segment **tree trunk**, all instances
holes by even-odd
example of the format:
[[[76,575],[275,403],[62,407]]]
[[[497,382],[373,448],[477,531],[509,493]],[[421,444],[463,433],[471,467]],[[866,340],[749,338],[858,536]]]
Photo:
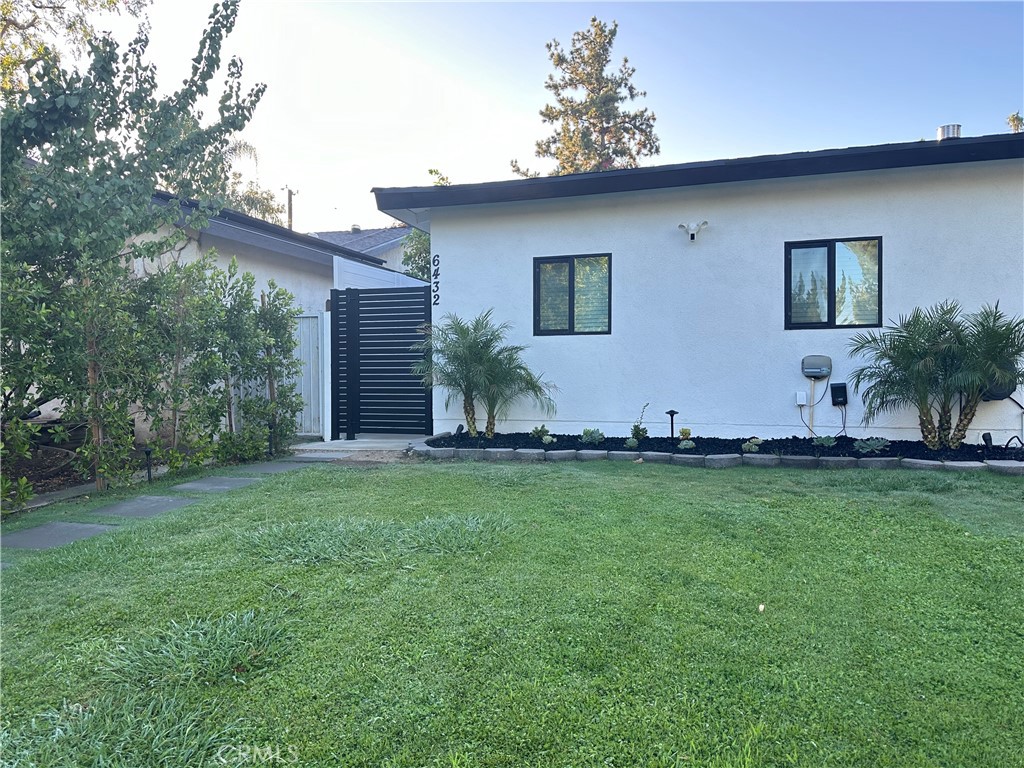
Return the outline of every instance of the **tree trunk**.
[[[937,430],[937,438],[940,446],[945,446],[949,445],[950,435],[952,428],[952,402],[947,398],[940,403]]]
[[[463,406],[467,430],[471,437],[476,437],[478,433],[477,430],[474,401],[471,397],[464,397]]]
[[[224,378],[225,391],[227,408],[226,414],[227,420],[227,431],[234,434],[233,397],[231,376],[229,375]]]
[[[94,451],[93,470],[97,491],[102,491],[106,489],[106,479],[101,475],[100,470],[104,439],[104,426],[101,418],[103,402],[102,393],[100,389],[100,367],[97,359],[98,353],[98,344],[95,335],[89,333],[87,340],[88,363],[87,376],[91,409],[89,416],[89,425]]]
[[[495,432],[496,421],[495,414],[489,411],[487,415],[485,432],[485,436],[489,439],[493,439]]]
[[[959,448],[963,442],[966,436],[967,430],[975,415],[980,401],[980,396],[974,395],[969,397],[961,411],[955,428],[951,434],[949,440],[949,447],[953,449]]]
[[[923,441],[931,450],[938,450],[941,446],[940,438],[930,409],[919,409],[919,423]]]

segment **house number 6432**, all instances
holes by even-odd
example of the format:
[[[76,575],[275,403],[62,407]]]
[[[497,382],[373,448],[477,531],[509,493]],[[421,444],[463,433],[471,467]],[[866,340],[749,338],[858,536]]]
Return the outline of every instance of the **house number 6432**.
[[[432,305],[438,307],[440,296],[440,259],[439,255],[435,254],[432,259],[431,285]]]

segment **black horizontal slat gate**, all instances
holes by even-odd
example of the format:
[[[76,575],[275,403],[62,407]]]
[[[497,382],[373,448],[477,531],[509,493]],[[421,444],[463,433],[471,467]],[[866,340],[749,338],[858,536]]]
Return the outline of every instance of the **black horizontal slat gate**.
[[[431,320],[429,286],[405,288],[331,290],[332,384],[332,414],[331,439],[355,439],[356,433],[407,434],[432,434],[432,398],[418,378],[410,373],[410,366],[424,356],[410,347],[424,338],[420,328]]]

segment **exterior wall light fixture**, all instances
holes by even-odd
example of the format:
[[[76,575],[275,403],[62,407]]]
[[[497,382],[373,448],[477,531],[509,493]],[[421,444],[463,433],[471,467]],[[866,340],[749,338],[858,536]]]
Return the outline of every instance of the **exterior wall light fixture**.
[[[679,229],[686,231],[689,235],[689,241],[695,241],[697,234],[702,230],[708,226],[708,220],[694,223],[684,223],[678,225]]]

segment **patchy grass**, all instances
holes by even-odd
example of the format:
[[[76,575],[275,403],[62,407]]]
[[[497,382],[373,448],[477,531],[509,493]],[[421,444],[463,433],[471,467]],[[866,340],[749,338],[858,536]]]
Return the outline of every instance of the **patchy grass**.
[[[535,466],[430,464],[362,470],[314,466],[59,550],[27,555],[3,573],[2,631],[5,756],[20,755],[18,765],[214,765],[273,753],[298,765],[407,766],[1007,766],[1024,764],[1024,659],[1024,484],[1010,477],[910,472],[707,471],[648,464],[590,463]]]

